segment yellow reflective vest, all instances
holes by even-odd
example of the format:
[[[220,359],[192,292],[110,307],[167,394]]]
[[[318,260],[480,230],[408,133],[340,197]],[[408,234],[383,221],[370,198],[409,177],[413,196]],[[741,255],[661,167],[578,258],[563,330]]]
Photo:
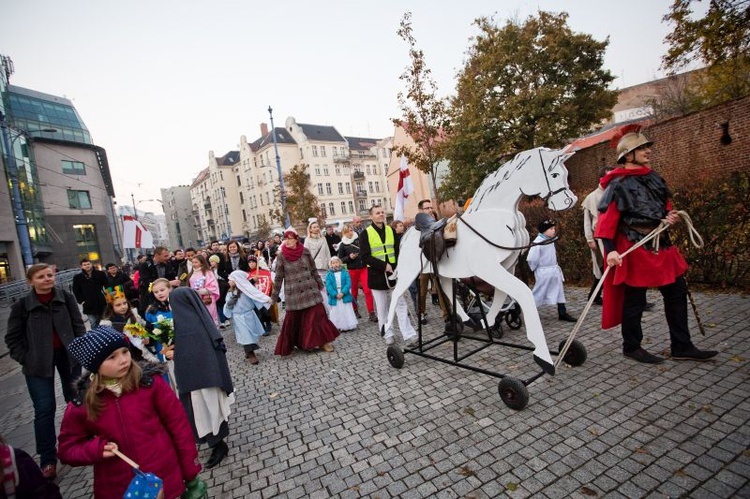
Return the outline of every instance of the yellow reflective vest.
[[[395,245],[395,238],[393,229],[389,226],[385,224],[385,242],[383,242],[374,227],[371,224],[366,230],[371,251],[371,256],[385,262],[388,262],[395,265],[396,261],[394,245]]]

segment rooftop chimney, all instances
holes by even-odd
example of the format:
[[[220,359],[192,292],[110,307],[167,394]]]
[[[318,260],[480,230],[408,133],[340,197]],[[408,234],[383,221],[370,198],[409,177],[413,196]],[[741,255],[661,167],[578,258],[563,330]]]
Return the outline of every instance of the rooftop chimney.
[[[265,123],[261,123],[260,126],[261,132],[261,136],[264,137],[268,134],[269,130],[268,129],[268,125]]]

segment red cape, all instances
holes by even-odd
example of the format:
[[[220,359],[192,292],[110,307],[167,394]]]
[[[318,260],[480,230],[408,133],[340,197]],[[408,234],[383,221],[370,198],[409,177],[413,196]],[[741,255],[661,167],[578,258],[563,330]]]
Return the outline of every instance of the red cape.
[[[641,247],[626,256],[621,265],[610,270],[603,285],[602,329],[607,329],[621,325],[624,298],[624,284],[636,287],[658,287],[673,283],[678,277],[686,272],[688,265],[676,247],[661,248],[658,254]],[[622,232],[618,231],[620,214],[615,202],[611,202],[604,213],[599,216],[594,237],[614,239],[616,252],[622,254],[635,245]],[[608,173],[601,181],[602,188],[606,188],[612,180],[619,177],[648,174],[652,170],[646,166],[632,169],[618,168]],[[667,201],[667,210],[671,210],[671,201]]]

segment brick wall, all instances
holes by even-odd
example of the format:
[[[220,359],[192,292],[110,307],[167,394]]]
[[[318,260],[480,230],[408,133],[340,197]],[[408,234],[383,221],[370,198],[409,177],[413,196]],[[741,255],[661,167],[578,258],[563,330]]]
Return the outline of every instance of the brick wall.
[[[750,170],[750,96],[741,99],[730,101],[708,109],[687,115],[662,121],[644,129],[645,134],[655,142],[652,166],[665,178],[672,189],[699,179],[713,178],[733,172]],[[615,150],[606,142],[578,152],[566,162],[570,175],[570,187],[579,194],[591,191],[597,185],[599,168],[606,164],[615,164],[616,159]],[[732,143],[724,146],[720,141],[722,134],[721,123],[728,123]]]

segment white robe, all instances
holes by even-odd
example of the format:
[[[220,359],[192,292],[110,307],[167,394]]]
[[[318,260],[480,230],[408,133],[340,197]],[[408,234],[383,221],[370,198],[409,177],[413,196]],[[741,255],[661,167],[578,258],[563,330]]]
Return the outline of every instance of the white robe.
[[[565,299],[563,287],[564,278],[563,273],[557,262],[555,243],[532,246],[528,253],[527,262],[534,273],[536,282],[532,292],[535,300],[536,306],[565,303]],[[533,241],[537,244],[549,239],[541,234]]]

